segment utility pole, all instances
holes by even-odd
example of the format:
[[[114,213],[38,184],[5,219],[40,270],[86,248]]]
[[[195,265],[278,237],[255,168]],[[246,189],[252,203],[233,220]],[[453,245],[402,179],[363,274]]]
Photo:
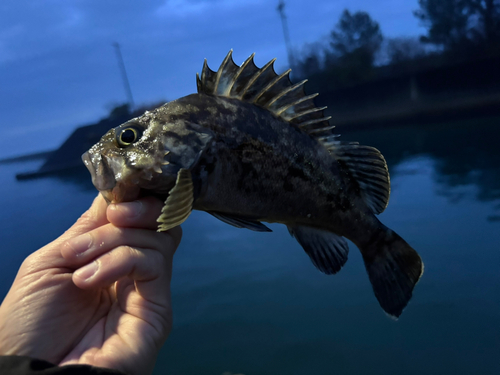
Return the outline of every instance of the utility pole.
[[[284,36],[287,51],[289,64],[290,68],[293,69],[295,68],[295,63],[290,41],[288,27],[286,17],[284,10],[285,4],[283,0],[280,0],[278,5],[277,10],[279,13],[281,18]]]
[[[126,95],[128,99],[129,109],[129,111],[132,111],[134,104],[132,93],[128,79],[123,59],[121,52],[119,43],[115,42],[114,41],[113,45],[115,48],[117,58],[119,67],[122,77]]]

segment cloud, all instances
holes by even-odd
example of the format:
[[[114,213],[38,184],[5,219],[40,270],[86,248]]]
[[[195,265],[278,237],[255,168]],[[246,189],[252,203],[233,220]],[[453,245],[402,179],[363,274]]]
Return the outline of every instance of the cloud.
[[[172,0],[167,0],[164,4],[157,9],[155,13],[161,17],[181,17],[183,18],[201,14],[208,9],[209,9],[213,2],[203,1],[194,1]]]
[[[218,13],[226,13],[231,12],[238,8],[246,8],[256,6],[264,2],[261,0],[241,0],[237,1],[231,0],[167,0],[156,10],[156,14],[161,17],[177,17],[182,19],[195,16],[202,16],[208,18]]]

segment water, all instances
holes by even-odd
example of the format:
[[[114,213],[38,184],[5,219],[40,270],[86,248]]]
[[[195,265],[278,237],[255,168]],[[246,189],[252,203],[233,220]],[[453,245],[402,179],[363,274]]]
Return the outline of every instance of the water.
[[[395,230],[420,253],[425,263],[425,273],[415,290],[413,299],[398,322],[389,319],[381,310],[372,292],[359,252],[352,244],[348,262],[337,276],[325,276],[316,270],[300,247],[289,235],[284,226],[270,225],[274,233],[257,233],[231,227],[202,212],[195,212],[184,225],[184,239],[175,257],[173,283],[174,328],[158,359],[156,374],[221,374],[226,371],[247,374],[434,374],[500,374],[500,276],[500,153],[498,146],[500,118],[491,118],[457,122],[399,127],[374,131],[341,131],[343,140],[358,141],[378,147],[387,158],[391,174],[392,190],[389,208],[379,217],[385,224]],[[37,162],[0,165],[1,228],[0,295],[5,295],[22,260],[31,252],[54,238],[74,222],[96,195],[88,176],[71,175],[19,182],[14,179],[14,173],[36,168]]]

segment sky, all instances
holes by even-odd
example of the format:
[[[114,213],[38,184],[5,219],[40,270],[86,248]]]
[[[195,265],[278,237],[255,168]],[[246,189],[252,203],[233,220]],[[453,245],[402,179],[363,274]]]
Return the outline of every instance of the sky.
[[[195,72],[201,72],[204,58],[215,71],[231,48],[236,64],[241,64],[251,53],[256,52],[255,62],[259,67],[276,56],[275,68],[279,72],[289,68],[281,23],[277,10],[278,0],[59,0],[1,0],[0,5],[0,127],[3,135],[0,147],[0,158],[56,148],[78,125],[90,123],[106,116],[112,106],[126,102],[126,97],[113,44],[119,42],[135,103],[139,105],[175,99],[196,92]],[[418,7],[418,0],[287,0],[285,8],[293,48],[300,51],[308,43],[325,41],[345,8],[352,12],[365,11],[378,22],[385,37],[416,36],[426,33],[412,13]]]

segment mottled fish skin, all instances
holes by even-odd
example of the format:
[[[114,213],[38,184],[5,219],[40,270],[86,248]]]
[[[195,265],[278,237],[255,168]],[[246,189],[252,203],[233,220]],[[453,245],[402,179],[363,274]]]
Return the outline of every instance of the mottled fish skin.
[[[172,123],[184,122],[198,124],[211,131],[215,136],[210,146],[202,155],[192,170],[195,187],[194,209],[239,216],[259,221],[309,226],[330,231],[347,238],[356,244],[368,243],[381,224],[369,210],[360,195],[360,189],[348,171],[321,146],[315,138],[309,136],[297,127],[283,121],[265,110],[237,100],[200,94],[193,94],[166,104],[155,112],[155,121],[163,125],[163,129],[181,144],[188,144],[192,141],[167,130]]]
[[[272,69],[273,60],[260,69],[253,64],[253,55],[240,66],[234,64],[230,52],[217,72],[211,71],[205,61],[201,78],[197,78],[198,92],[171,102],[111,130],[82,157],[91,174],[94,185],[109,201],[116,202],[134,199],[139,195],[154,195],[166,201],[159,223],[159,230],[167,230],[187,219],[192,209],[205,211],[232,225],[259,231],[271,231],[260,222],[273,222],[285,224],[319,270],[327,274],[337,273],[347,260],[348,246],[343,237],[352,241],[360,250],[377,299],[384,310],[393,317],[398,317],[411,298],[413,289],[423,272],[423,264],[417,252],[393,231],[383,225],[374,215],[384,211],[389,199],[390,183],[386,162],[378,150],[355,143],[338,142],[321,108],[316,108],[313,102],[314,95],[305,96],[300,83],[292,85],[286,72],[279,76]]]
[[[312,138],[298,128],[275,117],[268,111],[237,100],[200,94],[193,94],[165,105],[156,112],[156,121],[166,124],[182,121],[196,123],[211,131],[215,136],[209,148],[205,151],[191,172],[199,178],[195,182],[195,209],[239,215],[259,221],[302,224],[334,231],[342,236],[352,226],[349,222],[356,207],[359,212],[358,216],[367,209],[349,175],[342,171],[339,163],[332,163],[331,155]],[[189,143],[186,139],[178,138],[181,144]]]

